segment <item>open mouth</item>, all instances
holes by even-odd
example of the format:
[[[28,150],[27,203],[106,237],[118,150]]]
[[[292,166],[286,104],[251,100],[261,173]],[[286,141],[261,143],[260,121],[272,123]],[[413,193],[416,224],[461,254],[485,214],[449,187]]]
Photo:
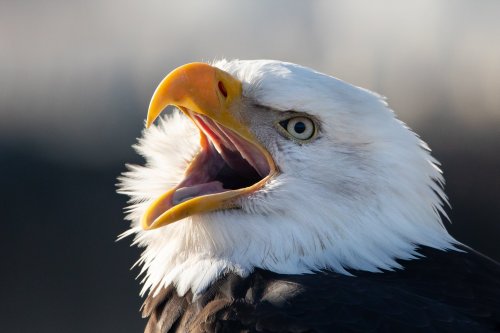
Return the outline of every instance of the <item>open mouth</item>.
[[[155,229],[196,214],[237,207],[241,197],[250,195],[264,186],[278,170],[271,155],[254,136],[248,125],[241,121],[244,110],[241,103],[243,96],[242,82],[227,72],[205,63],[191,63],[176,68],[163,79],[155,90],[148,109],[146,127],[149,127],[168,105],[174,105],[193,121],[200,131],[200,150],[188,166],[181,182],[152,202],[141,217],[141,227],[146,230]]]
[[[237,207],[236,199],[244,195],[249,195],[262,187],[276,170],[274,162],[267,150],[256,142],[251,142],[245,139],[237,133],[206,116],[181,107],[182,111],[196,124],[200,131],[200,150],[188,166],[181,182],[155,201],[148,212],[143,217],[142,224],[145,229],[154,229],[159,222],[164,225],[166,219],[172,222],[197,213]]]

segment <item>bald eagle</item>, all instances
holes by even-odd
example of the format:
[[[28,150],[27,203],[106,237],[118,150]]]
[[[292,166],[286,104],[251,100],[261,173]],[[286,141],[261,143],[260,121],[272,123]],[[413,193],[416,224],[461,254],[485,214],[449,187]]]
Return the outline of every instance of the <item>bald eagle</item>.
[[[455,240],[446,230],[441,220],[447,216],[442,207],[447,204],[441,172],[427,145],[397,118],[381,96],[332,77],[292,63],[264,60],[248,61],[224,60],[213,63],[192,63],[179,67],[166,76],[155,91],[150,104],[143,136],[135,147],[146,161],[144,166],[130,165],[120,179],[120,192],[131,197],[127,215],[132,227],[121,236],[135,235],[134,243],[144,249],[138,264],[142,266],[143,282],[142,296],[147,293],[142,315],[149,318],[145,332],[486,332],[500,330],[500,265]],[[172,113],[159,117],[168,105],[176,106]]]

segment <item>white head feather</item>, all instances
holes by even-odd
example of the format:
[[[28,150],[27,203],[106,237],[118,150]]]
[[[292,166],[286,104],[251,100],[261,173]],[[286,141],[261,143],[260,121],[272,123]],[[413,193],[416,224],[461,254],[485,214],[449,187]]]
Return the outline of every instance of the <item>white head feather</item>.
[[[120,192],[131,196],[128,219],[132,220],[132,228],[123,235],[135,234],[135,244],[145,248],[139,263],[145,274],[143,292],[174,283],[180,296],[191,290],[195,297],[219,277],[230,271],[246,277],[256,267],[287,274],[301,274],[326,269],[349,275],[346,268],[377,272],[401,267],[395,259],[412,259],[418,256],[416,248],[420,245],[441,249],[452,249],[456,241],[448,234],[441,221],[442,207],[447,198],[442,190],[443,178],[426,144],[398,119],[379,95],[328,76],[294,64],[275,61],[222,61],[213,64],[243,82],[243,96],[261,105],[280,111],[294,110],[310,114],[320,120],[321,136],[313,142],[301,146],[276,134],[279,139],[269,139],[269,133],[256,133],[273,157],[282,172],[255,194],[240,200],[241,209],[220,211],[189,217],[159,229],[143,231],[139,223],[140,217],[152,201],[181,180],[185,169],[199,148],[198,130],[186,117],[177,112],[163,118],[158,125],[146,130],[135,149],[146,159],[146,166],[131,166],[121,179]]]

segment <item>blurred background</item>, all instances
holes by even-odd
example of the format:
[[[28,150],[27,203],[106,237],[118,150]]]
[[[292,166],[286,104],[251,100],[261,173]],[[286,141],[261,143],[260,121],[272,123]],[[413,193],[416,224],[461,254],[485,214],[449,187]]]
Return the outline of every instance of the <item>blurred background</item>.
[[[435,157],[442,162],[451,204],[449,229],[454,236],[499,261],[500,254],[500,2],[496,0],[334,1],[187,1],[183,3],[153,0],[58,0],[18,1],[0,0],[0,128],[1,290],[0,331],[8,332],[140,332],[145,324],[138,313],[140,305],[138,270],[128,270],[139,256],[139,250],[130,247],[130,238],[115,243],[116,236],[128,228],[122,213],[127,198],[115,194],[116,177],[123,171],[125,162],[142,163],[130,147],[142,131],[149,99],[160,80],[173,68],[191,61],[208,61],[224,57],[245,59],[268,58],[290,61],[308,66],[385,95],[395,112],[429,144]]]

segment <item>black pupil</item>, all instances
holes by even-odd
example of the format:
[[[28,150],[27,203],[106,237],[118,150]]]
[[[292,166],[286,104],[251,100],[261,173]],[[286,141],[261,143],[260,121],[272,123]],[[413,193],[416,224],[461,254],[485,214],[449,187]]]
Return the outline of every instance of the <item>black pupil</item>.
[[[306,125],[302,122],[297,122],[294,126],[294,130],[295,132],[300,134],[304,132],[306,129]]]

